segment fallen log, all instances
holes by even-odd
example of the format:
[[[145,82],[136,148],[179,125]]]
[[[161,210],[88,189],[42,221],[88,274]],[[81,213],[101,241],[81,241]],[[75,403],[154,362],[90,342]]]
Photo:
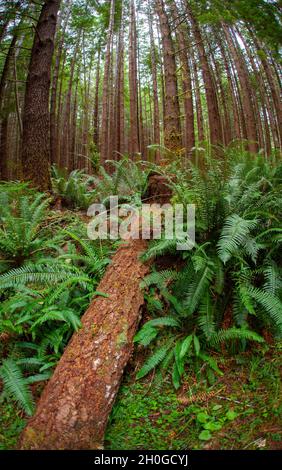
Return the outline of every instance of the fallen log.
[[[123,372],[133,350],[133,340],[140,318],[140,309],[143,303],[143,296],[138,285],[149,269],[139,261],[139,256],[146,246],[146,242],[139,240],[131,240],[120,247],[99,286],[98,291],[108,294],[108,298],[99,297],[94,300],[82,318],[82,329],[74,334],[39,401],[35,415],[29,421],[21,436],[20,449],[39,450],[67,449],[71,450],[103,448],[103,440],[108,418],[122,378]]]

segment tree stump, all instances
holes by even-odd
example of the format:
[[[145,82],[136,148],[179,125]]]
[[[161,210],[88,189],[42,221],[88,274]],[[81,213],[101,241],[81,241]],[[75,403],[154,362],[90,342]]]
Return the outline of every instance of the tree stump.
[[[109,415],[122,378],[124,369],[133,351],[133,340],[140,318],[140,308],[143,303],[143,296],[139,286],[141,279],[148,273],[148,268],[139,261],[139,255],[146,247],[146,242],[138,240],[131,240],[120,247],[100,284],[98,291],[108,294],[108,298],[96,297],[82,318],[82,329],[74,334],[39,401],[35,415],[31,418],[21,436],[20,448],[37,450],[67,449],[71,450],[103,448],[104,435]]]

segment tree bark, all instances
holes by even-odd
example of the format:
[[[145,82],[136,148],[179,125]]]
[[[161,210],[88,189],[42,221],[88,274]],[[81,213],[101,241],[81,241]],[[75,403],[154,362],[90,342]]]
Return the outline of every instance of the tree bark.
[[[248,143],[248,148],[251,153],[257,153],[259,149],[258,146],[258,139],[256,123],[253,104],[252,99],[251,88],[248,71],[244,62],[244,59],[241,55],[241,51],[239,51],[234,42],[229,29],[226,25],[223,25],[227,41],[230,51],[231,55],[233,58],[238,75],[240,87],[242,98],[242,105],[245,121]]]
[[[160,145],[160,118],[159,101],[158,88],[157,65],[157,61],[155,43],[154,39],[153,26],[151,14],[151,10],[149,7],[148,13],[148,17],[150,37],[151,63],[151,67],[153,87],[153,143],[156,145]],[[159,163],[160,157],[160,152],[156,151],[155,157],[156,163]]]
[[[180,120],[180,112],[178,92],[177,78],[175,54],[174,48],[168,16],[165,10],[165,5],[163,0],[156,0],[156,10],[159,18],[163,57],[164,69],[164,84],[165,90],[164,99],[165,103],[164,110],[164,143],[167,148],[172,151],[179,152],[182,147],[182,136]]]
[[[63,130],[62,140],[63,144],[61,147],[60,162],[60,166],[64,167],[69,169],[71,161],[71,154],[70,156],[71,148],[71,113],[72,95],[75,69],[77,57],[79,52],[79,48],[81,43],[81,36],[82,32],[79,30],[76,44],[70,67],[70,74],[67,92],[66,94],[65,105],[64,117]]]
[[[174,26],[176,30],[176,36],[180,50],[179,54],[182,72],[182,87],[184,99],[185,127],[185,144],[187,156],[191,155],[191,150],[195,145],[194,113],[192,90],[192,83],[190,66],[187,53],[187,42],[186,37],[188,37],[188,32],[183,23],[180,22],[179,14],[175,0],[170,3],[174,22]]]
[[[115,0],[111,0],[110,13],[110,19],[107,38],[107,42],[105,58],[104,73],[103,83],[102,106],[101,133],[100,151],[101,157],[101,163],[105,165],[105,161],[109,158],[108,153],[108,131],[109,109],[110,87],[110,83],[112,64],[112,59],[111,55],[112,49],[112,43],[114,27],[115,9]]]
[[[194,15],[191,6],[187,3],[187,10],[189,17],[191,21],[193,34],[196,41],[201,65],[204,84],[205,88],[208,112],[209,125],[210,133],[210,140],[211,144],[217,146],[223,143],[221,122],[217,98],[216,91],[214,86],[212,74],[208,60],[208,58],[204,47],[202,35],[197,21]]]
[[[97,150],[99,147],[99,95],[100,77],[100,73],[101,51],[101,47],[99,44],[98,53],[96,71],[95,95],[94,102],[93,124],[93,141]]]
[[[23,117],[23,133],[21,157],[23,168],[23,175],[25,180],[30,180],[34,186],[47,191],[51,186],[49,170],[50,166],[50,124],[49,103],[50,81],[51,69],[54,46],[54,41],[58,11],[60,6],[60,0],[46,0],[42,8],[38,23],[36,27],[27,80],[25,98]]]
[[[102,449],[104,436],[109,414],[119,387],[123,372],[132,352],[133,340],[140,317],[140,309],[143,303],[143,296],[139,287],[141,279],[147,274],[149,268],[139,262],[139,256],[146,246],[145,241],[133,240],[120,247],[99,286],[99,291],[109,294],[109,298],[98,297],[92,303],[82,319],[83,328],[73,336],[39,402],[35,416],[30,420],[21,437],[21,449]]]
[[[129,153],[133,159],[140,151],[139,127],[138,104],[139,93],[138,92],[137,58],[137,42],[136,21],[135,2],[134,0],[130,0],[130,21],[129,44],[129,90],[130,96],[130,126],[129,149]]]
[[[51,94],[50,105],[50,135],[51,157],[51,162],[57,164],[58,162],[57,129],[57,97],[58,81],[62,55],[65,38],[66,31],[71,11],[70,0],[68,0],[67,5],[67,9],[65,18],[60,37],[59,36],[55,63],[52,80]]]

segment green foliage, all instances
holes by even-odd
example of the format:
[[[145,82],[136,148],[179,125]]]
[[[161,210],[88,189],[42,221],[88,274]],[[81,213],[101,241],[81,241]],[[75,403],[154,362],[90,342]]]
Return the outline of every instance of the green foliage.
[[[267,348],[259,346],[253,354],[240,354],[235,357],[217,359],[225,373],[224,380],[209,382],[207,375],[203,373],[204,366],[202,362],[197,369],[187,368],[182,390],[174,391],[167,379],[162,380],[161,387],[155,387],[150,379],[141,382],[132,380],[132,376],[127,375],[122,384],[110,418],[105,441],[106,449],[112,450],[147,449],[158,450],[205,449],[208,443],[209,449],[217,449],[220,444],[220,449],[258,449],[261,436],[266,449],[275,448],[281,439],[275,430],[279,428],[281,406],[279,396],[281,382],[279,371],[281,364],[281,351],[278,345],[274,348]]]
[[[100,173],[98,178],[95,178],[95,186],[99,200],[105,204],[107,203],[109,196],[119,196],[121,202],[133,203],[136,205],[141,205],[141,198],[147,189],[148,177],[150,169],[145,167],[141,162],[135,162],[124,156],[120,161],[110,161],[106,162],[111,171],[107,171],[102,167],[100,167]]]
[[[167,171],[173,193],[173,202],[196,205],[196,245],[191,251],[177,252],[176,246],[177,240],[154,240],[141,258],[145,261],[170,254],[175,256],[175,263],[181,266],[180,270],[153,271],[142,281],[141,286],[145,289],[147,302],[152,305],[158,300],[160,309],[152,309],[152,315],[161,315],[159,323],[147,322],[136,336],[135,341],[145,347],[154,345],[152,354],[138,374],[139,379],[156,367],[161,374],[170,371],[174,387],[179,389],[186,365],[197,367],[199,362],[206,363],[206,374],[221,373],[215,361],[211,360],[210,349],[220,351],[223,345],[230,352],[245,350],[249,342],[264,342],[260,333],[265,327],[277,337],[281,337],[281,259],[279,249],[281,241],[281,226],[279,216],[281,212],[281,167],[266,163],[259,157],[250,159],[244,156],[244,160],[233,155],[231,159],[227,159],[222,162],[207,157],[204,172],[192,165],[180,169],[175,162]],[[172,167],[176,176],[170,178]],[[225,320],[230,327],[225,327]]]
[[[34,409],[34,405],[31,392],[30,391],[25,378],[23,376],[21,370],[14,360],[9,359],[4,360],[0,369],[0,376],[3,382],[4,389],[3,392],[9,396],[10,396],[23,408],[27,415],[31,416]]]
[[[47,211],[49,203],[44,194],[35,194],[34,196],[21,194],[21,190],[15,192],[12,188],[8,188],[4,186],[8,191],[0,191],[0,268],[11,265],[20,265],[24,260],[32,258],[37,258],[39,253],[43,250],[47,250],[54,242],[47,239],[47,235],[44,231],[43,224],[47,216]]]
[[[48,201],[41,195],[34,193],[23,193],[20,185],[18,192],[13,186],[11,190],[5,185],[6,191],[0,191],[2,199],[6,204],[1,207],[1,228],[3,256],[11,258],[4,263],[0,277],[0,338],[7,338],[8,348],[4,355],[0,373],[3,384],[2,399],[16,401],[26,414],[31,415],[33,410],[33,401],[29,385],[47,380],[60,357],[73,332],[78,330],[81,326],[80,318],[87,308],[93,296],[106,295],[95,290],[110,260],[109,256],[115,245],[95,243],[87,239],[84,227],[71,219],[72,223],[71,230],[61,229],[62,221],[48,211]],[[51,218],[52,224],[46,229],[46,218]]]
[[[81,209],[87,209],[91,204],[95,198],[95,192],[91,187],[93,184],[93,178],[83,172],[83,170],[74,170],[68,175],[67,171],[53,166],[52,169],[52,184],[53,192],[59,197],[60,197],[65,205],[70,208]]]

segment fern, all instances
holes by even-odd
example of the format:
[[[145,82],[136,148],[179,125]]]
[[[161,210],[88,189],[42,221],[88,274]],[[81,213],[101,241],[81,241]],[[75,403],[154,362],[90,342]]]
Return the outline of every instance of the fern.
[[[269,315],[272,320],[276,326],[279,333],[282,333],[282,302],[276,296],[269,292],[253,287],[249,287],[248,292],[251,297],[259,304],[260,304]]]
[[[247,242],[247,238],[252,230],[257,226],[258,222],[257,220],[246,220],[242,218],[236,214],[234,214],[227,218],[223,227],[220,239],[218,243],[218,253],[220,258],[224,264],[230,259],[243,244]]]
[[[160,364],[165,358],[170,348],[170,345],[165,345],[161,347],[151,356],[149,358],[145,363],[144,365],[136,375],[136,379],[140,379],[147,375],[150,372]]]
[[[76,283],[79,283],[84,286],[91,281],[88,277],[76,268],[67,265],[53,262],[53,265],[37,263],[38,264],[29,264],[20,268],[13,269],[0,276],[0,289],[15,288],[21,285],[32,284],[55,285],[67,278],[71,279],[75,278]]]
[[[164,287],[169,283],[173,281],[177,277],[177,273],[175,271],[169,270],[164,270],[166,271],[153,272],[148,275],[141,281],[140,286],[142,288],[149,287],[153,285],[158,285],[156,286]]]
[[[211,268],[212,264],[208,263],[199,272],[195,274],[195,278],[188,287],[186,296],[185,297],[185,306],[187,307],[187,311],[190,315],[194,313],[200,302],[206,293],[209,287],[213,277],[213,272]]]
[[[264,340],[261,336],[254,332],[246,329],[232,328],[224,330],[220,330],[212,334],[209,343],[215,347],[218,347],[222,343],[224,343],[228,341],[241,340],[254,341],[263,344]]]
[[[29,389],[28,384],[26,380],[23,376],[20,368],[14,360],[10,359],[5,359],[2,364],[0,371],[0,376],[3,381],[4,388],[3,392],[17,402],[24,410],[27,415],[30,416],[33,414],[34,408],[34,404],[31,392]]]

